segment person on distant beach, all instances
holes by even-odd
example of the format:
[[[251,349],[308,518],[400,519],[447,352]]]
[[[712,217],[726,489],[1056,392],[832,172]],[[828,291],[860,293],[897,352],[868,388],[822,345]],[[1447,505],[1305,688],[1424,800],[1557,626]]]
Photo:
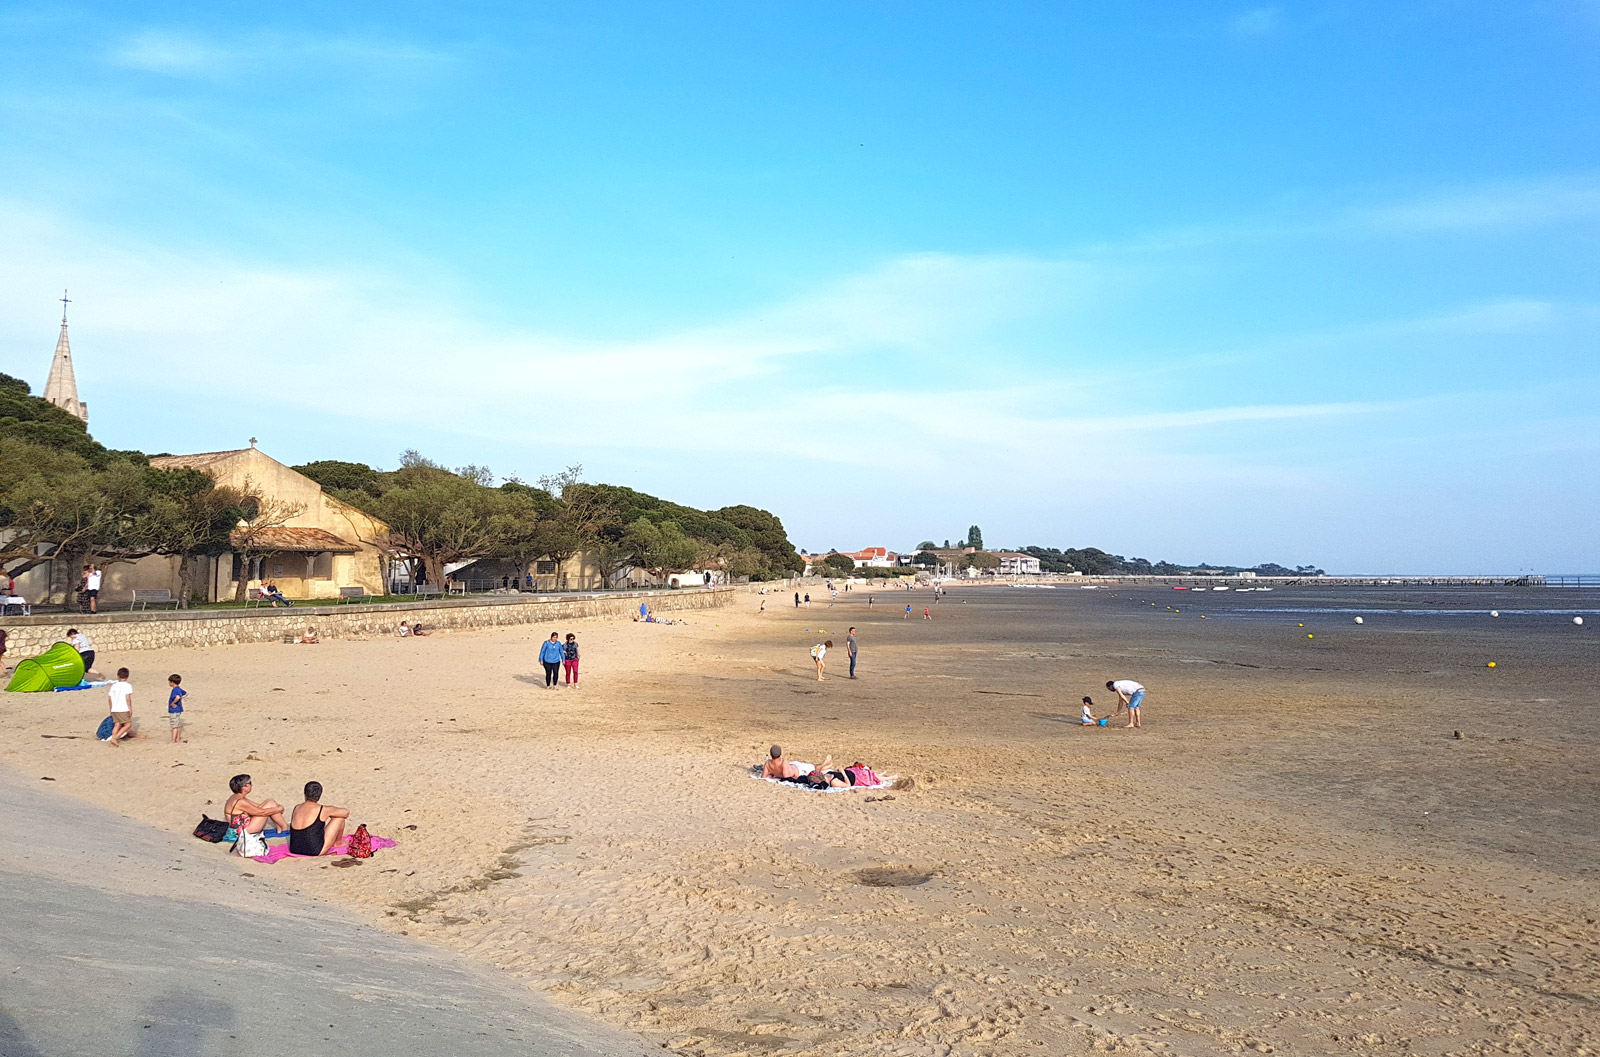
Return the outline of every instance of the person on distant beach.
[[[76,649],[82,655],[86,677],[93,667],[95,656],[95,650],[89,637],[81,632],[76,628],[68,628],[66,641]]]
[[[1092,710],[1093,705],[1092,700],[1089,696],[1082,697],[1082,711],[1081,724],[1087,726],[1104,725],[1107,721],[1096,716]]]
[[[849,660],[849,679],[856,679],[855,671],[857,662],[858,646],[854,627],[849,627],[846,647]]]
[[[314,627],[308,627],[299,640],[300,644],[320,644],[320,639]]]
[[[766,600],[764,597],[760,599],[760,603],[758,609],[758,614],[764,614],[765,610]]]
[[[1106,682],[1106,688],[1117,693],[1120,703],[1125,703],[1129,714],[1128,728],[1142,728],[1140,713],[1141,704],[1147,689],[1136,681],[1124,679]]]
[[[574,633],[567,633],[563,650],[563,663],[565,679],[568,686],[578,687],[579,655],[579,650]]]
[[[903,619],[908,619],[912,612],[912,606],[909,602],[904,609]]]
[[[130,673],[127,668],[120,668],[116,674],[116,680],[108,689],[108,699],[111,717],[114,723],[113,730],[108,742],[113,746],[119,745],[120,741],[131,733],[133,689],[128,681]]]
[[[924,620],[932,620],[931,609],[925,606],[924,615]]]
[[[225,803],[223,813],[232,828],[241,833],[246,832],[258,834],[265,830],[269,821],[281,830],[288,828],[281,805],[270,798],[258,804],[248,799],[253,783],[249,774],[239,774],[230,779],[229,784],[232,794]]]
[[[867,604],[870,609],[874,603],[874,599],[872,594],[869,594]]]
[[[816,665],[818,681],[824,681],[825,659],[827,650],[833,646],[832,640],[827,640],[814,646],[811,651],[811,656]]]
[[[402,620],[397,630],[398,637],[408,637],[413,633],[408,621]]]
[[[171,741],[175,744],[180,742],[184,721],[185,709],[184,704],[187,693],[181,687],[181,674],[172,674],[169,678],[170,689],[168,706],[169,726],[171,730]]]
[[[806,608],[809,608],[811,601],[808,591],[804,596],[804,604]]]
[[[795,608],[801,608],[801,602],[800,593],[796,592],[794,596],[794,600]]]
[[[341,839],[351,811],[340,807],[321,805],[320,800],[324,790],[318,781],[309,781],[304,786],[305,800],[291,811],[289,827],[289,851],[294,855],[317,856],[327,854]]]
[[[427,637],[433,633],[429,630],[421,623],[417,622],[411,625],[411,637]]]
[[[559,639],[559,633],[551,633],[549,639],[544,642],[540,649],[539,658],[545,670],[546,688],[558,688],[560,675],[561,663],[564,658],[564,650]]]
[[[0,629],[0,671],[7,670],[8,666],[6,666],[3,659],[7,649],[7,642],[8,634],[4,629]]]

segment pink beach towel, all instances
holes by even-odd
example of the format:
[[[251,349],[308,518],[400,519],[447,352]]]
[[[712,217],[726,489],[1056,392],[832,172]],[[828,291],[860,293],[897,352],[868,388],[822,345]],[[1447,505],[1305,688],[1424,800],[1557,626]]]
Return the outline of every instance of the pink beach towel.
[[[266,864],[272,864],[287,858],[312,858],[317,857],[296,855],[288,850],[287,843],[271,845],[266,855],[254,857],[254,861]],[[372,836],[372,851],[396,847],[397,841],[387,838]],[[347,835],[326,854],[333,856],[346,855],[349,850],[349,836]]]

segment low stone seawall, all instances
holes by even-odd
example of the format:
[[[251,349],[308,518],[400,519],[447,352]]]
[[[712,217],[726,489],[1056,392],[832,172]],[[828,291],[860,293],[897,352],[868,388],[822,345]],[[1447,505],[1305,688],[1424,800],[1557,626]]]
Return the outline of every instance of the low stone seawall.
[[[364,638],[393,635],[401,620],[422,623],[429,631],[534,624],[554,624],[580,618],[615,618],[636,614],[642,601],[658,612],[682,612],[715,608],[745,596],[752,588],[740,585],[728,588],[601,592],[565,595],[473,597],[402,603],[351,603],[336,605],[298,605],[288,608],[115,612],[92,614],[53,614],[0,619],[9,634],[7,660],[11,665],[65,639],[69,626],[84,631],[100,654],[147,649],[280,641],[287,635],[298,636],[311,625],[323,639]]]

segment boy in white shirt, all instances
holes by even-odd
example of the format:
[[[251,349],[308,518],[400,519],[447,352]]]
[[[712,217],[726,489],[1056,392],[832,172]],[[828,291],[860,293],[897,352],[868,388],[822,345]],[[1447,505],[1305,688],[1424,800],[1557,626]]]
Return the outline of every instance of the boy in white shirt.
[[[120,668],[117,672],[117,679],[108,689],[110,712],[114,725],[109,744],[115,746],[131,732],[132,706],[133,689],[128,680],[130,674],[128,668]]]
[[[1105,726],[1109,720],[1096,717],[1092,711],[1092,699],[1086,695],[1082,700],[1082,713],[1081,724],[1087,726]]]

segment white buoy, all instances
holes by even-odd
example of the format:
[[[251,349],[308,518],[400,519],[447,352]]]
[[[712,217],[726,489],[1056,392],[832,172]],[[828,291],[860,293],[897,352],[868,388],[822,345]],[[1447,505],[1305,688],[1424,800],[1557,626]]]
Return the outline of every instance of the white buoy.
[[[1365,618],[1358,616],[1353,619],[1356,624],[1363,624]]]
[[[1575,616],[1573,619],[1573,623],[1576,625],[1582,625],[1584,622],[1582,616]]]
[[[1498,618],[1500,615],[1498,610],[1492,610],[1490,614],[1492,618]]]

